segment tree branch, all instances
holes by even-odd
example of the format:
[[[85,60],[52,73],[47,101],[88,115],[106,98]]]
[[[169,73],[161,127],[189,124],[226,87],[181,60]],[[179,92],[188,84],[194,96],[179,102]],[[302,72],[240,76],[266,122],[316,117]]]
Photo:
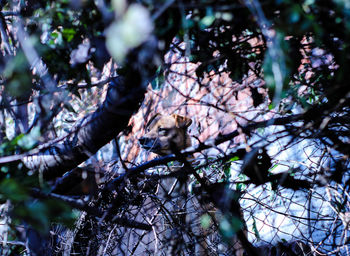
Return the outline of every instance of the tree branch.
[[[130,64],[127,67],[126,74],[113,79],[110,83],[107,95],[103,105],[96,110],[93,114],[86,117],[73,128],[73,132],[66,137],[62,142],[55,143],[48,148],[42,150],[37,154],[25,157],[22,160],[29,169],[38,170],[42,174],[45,179],[51,179],[57,177],[74,168],[94,154],[103,146],[115,137],[126,127],[131,116],[138,108],[139,104],[143,100],[145,91],[149,80],[154,74],[155,66],[156,40],[153,39],[145,43],[138,49],[129,55]]]
[[[99,218],[103,218],[104,220],[113,222],[122,226],[128,227],[131,228],[135,228],[143,230],[148,230],[146,231],[152,230],[152,226],[147,224],[136,221],[131,220],[126,218],[122,218],[114,216],[108,215],[110,216],[105,216],[104,217],[105,213],[104,211],[94,207],[92,207],[86,204],[80,199],[73,199],[69,197],[56,194],[52,193],[46,194],[42,192],[38,189],[32,189],[32,195],[37,198],[50,198],[63,201],[72,207],[79,210],[84,211],[90,215],[95,216]]]
[[[131,168],[125,173],[119,176],[113,180],[106,186],[105,191],[113,191],[125,178],[133,176],[138,174],[148,169],[156,166],[163,165],[176,160],[181,160],[178,155],[172,154],[166,156],[160,157],[147,162],[135,167]],[[303,119],[303,115],[301,114],[299,115],[294,115],[286,117],[277,118],[273,118],[265,121],[258,122],[254,122],[245,126],[240,128],[244,133],[248,133],[258,128],[267,127],[273,125],[283,125],[288,124],[292,122],[300,121]],[[201,143],[195,146],[181,152],[181,156],[188,156],[201,151],[221,144],[232,139],[241,133],[237,130],[225,135],[218,135],[215,139],[206,141],[205,143]]]

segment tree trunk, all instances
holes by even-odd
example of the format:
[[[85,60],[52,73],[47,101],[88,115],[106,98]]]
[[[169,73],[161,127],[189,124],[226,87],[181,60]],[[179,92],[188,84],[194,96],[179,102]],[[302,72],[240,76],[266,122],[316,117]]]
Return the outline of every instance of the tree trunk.
[[[145,43],[140,47],[129,55],[129,65],[125,66],[125,75],[114,78],[110,83],[106,98],[103,104],[92,114],[84,118],[73,127],[71,133],[67,136],[61,139],[56,139],[54,143],[47,143],[38,154],[26,157],[23,160],[27,168],[40,171],[45,179],[52,179],[61,175],[74,168],[94,154],[103,146],[125,129],[131,116],[138,108],[143,99],[148,82],[155,72],[156,40],[152,39]]]

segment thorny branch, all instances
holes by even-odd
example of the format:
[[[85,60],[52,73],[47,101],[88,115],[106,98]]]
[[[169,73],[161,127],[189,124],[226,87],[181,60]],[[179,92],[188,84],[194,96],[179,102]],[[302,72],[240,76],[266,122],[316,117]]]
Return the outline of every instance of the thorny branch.
[[[57,194],[53,193],[49,193],[47,194],[42,192],[38,189],[32,188],[32,195],[36,198],[48,198],[57,199],[66,203],[72,207],[79,210],[83,211],[89,214],[98,218],[102,218],[106,221],[130,228],[134,228],[148,231],[152,230],[152,226],[150,225],[131,220],[125,217],[122,218],[110,215],[106,215],[104,211],[92,206],[90,206],[80,199],[73,199],[70,197]]]

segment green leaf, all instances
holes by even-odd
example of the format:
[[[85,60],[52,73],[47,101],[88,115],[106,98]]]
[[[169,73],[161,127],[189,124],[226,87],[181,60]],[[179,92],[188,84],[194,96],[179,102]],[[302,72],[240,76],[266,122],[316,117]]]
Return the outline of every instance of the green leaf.
[[[27,60],[23,52],[19,50],[16,56],[9,58],[9,59],[5,68],[3,71],[2,75],[7,79],[5,89],[10,95],[16,97],[20,97],[24,95],[27,95],[31,93],[32,79],[32,74],[29,69],[29,65]]]
[[[274,99],[275,95],[279,99],[283,98],[284,94],[283,95],[284,90],[288,87],[290,79],[290,73],[291,71],[287,64],[289,59],[288,53],[289,45],[285,40],[285,36],[282,32],[276,31],[276,35],[273,39],[274,44],[271,44],[266,52],[263,65],[264,77],[268,91],[270,99]]]
[[[159,72],[157,76],[152,80],[151,85],[153,90],[158,90],[163,86],[165,81],[165,77],[164,74]]]
[[[56,31],[51,33],[51,37],[54,39],[58,38],[58,36],[59,36],[57,32]]]
[[[8,178],[6,179],[4,179],[0,184],[0,193],[2,196],[2,197],[6,198],[15,202],[18,202],[23,201],[28,199],[28,195],[24,188],[18,184],[15,180]]]
[[[73,211],[72,208],[65,203],[59,200],[55,200],[49,199],[51,200],[46,200],[44,201],[45,205],[47,208],[48,212],[48,216],[47,216],[50,220],[52,222],[58,222],[63,224],[67,226],[68,227],[73,227],[74,224],[78,216],[78,212],[77,211]]]
[[[246,190],[247,186],[246,184],[242,183],[237,183],[236,186],[236,190],[238,191],[242,191]]]
[[[26,134],[21,137],[18,141],[17,143],[18,145],[19,146],[25,150],[29,150],[36,146],[41,135],[40,128],[39,126],[34,126],[36,127],[33,127],[29,134]]]
[[[252,228],[255,235],[258,240],[260,240],[260,236],[259,232],[257,228],[256,221],[253,215],[252,217],[253,223]]]
[[[60,23],[64,23],[64,16],[61,12],[57,12],[58,20],[59,18]]]
[[[9,171],[9,167],[5,165],[3,166],[1,166],[0,171],[4,173],[8,173]]]
[[[228,177],[228,180],[231,176],[231,166],[230,162],[228,162],[224,164],[223,167],[223,171],[227,179]]]
[[[233,162],[241,159],[237,156],[233,156],[235,157],[230,158],[229,162]]]
[[[71,42],[74,37],[76,33],[76,31],[72,28],[66,28],[62,30],[62,34],[64,38],[64,40],[65,38],[67,42]]]
[[[231,216],[225,216],[220,222],[219,226],[220,232],[226,240],[231,240],[236,233],[243,228],[243,224],[241,220],[237,217]]]
[[[226,219],[228,218],[223,218],[219,225],[220,230],[224,238],[229,239],[233,237],[235,233],[233,229],[232,228],[231,223]]]
[[[272,171],[279,166],[279,164],[274,164],[269,170],[270,173]]]
[[[204,29],[209,27],[213,24],[215,20],[215,16],[213,15],[207,15],[209,16],[205,16],[204,19],[203,17],[199,23],[201,29]]]
[[[203,214],[201,217],[200,221],[201,225],[202,228],[207,229],[209,228],[212,222],[212,220],[209,214]]]
[[[31,202],[33,201],[28,201],[23,204],[18,204],[13,210],[13,216],[19,220],[23,220],[30,225],[40,233],[47,233],[52,223],[60,223],[65,225],[68,227],[73,227],[74,224],[78,215],[77,212],[73,211],[68,205],[61,201],[50,199],[39,201]]]
[[[294,5],[292,9],[291,7],[291,11],[289,15],[289,22],[291,23],[295,23],[299,21],[300,19],[300,11],[301,11],[298,5]]]
[[[43,234],[48,232],[50,225],[50,224],[49,220],[47,216],[48,214],[48,210],[44,203],[40,201],[35,201],[37,202],[22,204],[23,205],[18,205],[14,208],[13,213],[16,218],[23,220],[34,228],[34,229]]]

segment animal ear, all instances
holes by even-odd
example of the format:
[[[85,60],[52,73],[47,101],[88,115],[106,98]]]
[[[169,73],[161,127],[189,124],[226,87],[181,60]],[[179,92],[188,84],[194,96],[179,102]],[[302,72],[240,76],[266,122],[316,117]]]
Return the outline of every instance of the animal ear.
[[[187,128],[192,124],[192,120],[191,119],[180,115],[175,114],[171,115],[175,118],[175,121],[176,127],[181,128]]]

